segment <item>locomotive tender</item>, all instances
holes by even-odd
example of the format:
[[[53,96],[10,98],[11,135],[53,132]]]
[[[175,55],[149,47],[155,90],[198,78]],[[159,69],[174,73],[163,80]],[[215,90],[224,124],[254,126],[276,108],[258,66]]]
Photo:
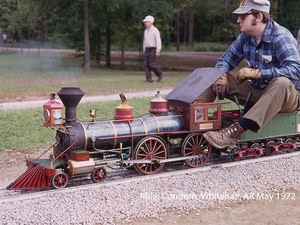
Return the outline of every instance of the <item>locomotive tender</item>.
[[[67,185],[69,179],[82,175],[91,174],[91,179],[95,182],[102,182],[106,177],[108,168],[119,168],[134,167],[140,174],[153,174],[159,172],[167,162],[183,161],[188,167],[200,167],[208,161],[212,152],[220,154],[219,150],[213,148],[203,137],[203,133],[210,130],[218,130],[229,123],[237,121],[241,114],[241,110],[221,110],[222,105],[229,102],[204,103],[197,97],[224,73],[222,69],[210,68],[201,68],[194,71],[164,98],[158,92],[151,101],[149,113],[137,118],[133,118],[132,113],[133,108],[127,104],[125,96],[120,94],[122,103],[116,107],[114,120],[95,121],[95,111],[91,110],[90,115],[94,118],[89,122],[78,122],[76,116],[76,108],[84,94],[78,87],[64,87],[57,93],[65,107],[65,123],[62,122],[62,105],[56,101],[54,93],[50,97],[50,101],[44,104],[43,118],[45,126],[56,130],[56,143],[49,148],[37,159],[26,159],[28,170],[8,186],[7,189],[37,189],[62,188]],[[297,150],[297,144],[300,131],[299,111],[292,113],[281,113],[276,116],[257,134],[250,131],[244,133],[234,148],[227,148],[220,151],[224,153],[238,159],[260,156],[267,154]],[[40,159],[49,149],[53,149],[50,159]],[[284,122],[285,128],[281,127]]]

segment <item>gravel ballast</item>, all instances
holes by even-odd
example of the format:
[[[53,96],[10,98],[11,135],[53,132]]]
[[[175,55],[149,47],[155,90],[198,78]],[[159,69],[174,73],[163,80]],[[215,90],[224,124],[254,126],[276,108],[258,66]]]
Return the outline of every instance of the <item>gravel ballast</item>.
[[[300,188],[300,158],[299,153],[297,156],[271,159],[272,160],[237,165],[230,167],[215,167],[209,170],[197,171],[193,170],[178,174],[159,177],[155,176],[146,176],[147,180],[142,176],[112,185],[108,183],[98,184],[81,190],[77,189],[44,192],[38,197],[5,202],[0,202],[0,224],[94,224],[98,223],[105,224],[112,224],[120,222],[128,222],[137,218],[148,217],[161,217],[167,210],[196,211],[219,204],[235,202],[243,200],[270,200],[280,197],[282,193],[289,193]],[[295,198],[295,202],[300,200],[291,194],[288,198]]]

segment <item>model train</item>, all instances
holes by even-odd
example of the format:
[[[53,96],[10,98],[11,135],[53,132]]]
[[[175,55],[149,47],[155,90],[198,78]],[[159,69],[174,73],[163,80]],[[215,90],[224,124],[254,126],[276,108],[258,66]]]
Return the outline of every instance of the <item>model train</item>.
[[[153,174],[159,172],[167,162],[183,161],[189,167],[199,167],[206,163],[210,157],[212,151],[220,152],[212,147],[203,137],[203,133],[210,130],[219,130],[224,126],[237,120],[241,114],[240,110],[232,110],[222,111],[221,106],[229,102],[204,103],[197,97],[225,72],[220,69],[212,68],[202,68],[196,70],[187,77],[163,99],[159,91],[151,101],[149,113],[134,119],[132,112],[133,108],[127,104],[125,96],[121,94],[122,103],[116,107],[114,120],[95,121],[95,110],[90,110],[91,122],[78,122],[76,116],[76,108],[84,94],[78,87],[64,87],[57,93],[65,107],[65,123],[63,123],[62,114],[63,106],[55,100],[55,94],[50,95],[50,101],[44,104],[43,118],[45,126],[56,130],[56,143],[45,151],[42,155],[51,149],[54,149],[50,158],[46,159],[26,159],[28,170],[6,188],[11,189],[37,189],[62,188],[68,184],[68,180],[77,176],[91,174],[91,179],[95,182],[101,182],[107,177],[107,167],[121,168],[134,167],[140,174]],[[299,112],[292,113],[280,113],[274,118],[257,134],[248,131],[243,134],[235,147],[220,150],[234,158],[240,159],[259,156],[281,152],[297,150],[297,145],[300,129]],[[280,126],[284,123],[285,127]]]

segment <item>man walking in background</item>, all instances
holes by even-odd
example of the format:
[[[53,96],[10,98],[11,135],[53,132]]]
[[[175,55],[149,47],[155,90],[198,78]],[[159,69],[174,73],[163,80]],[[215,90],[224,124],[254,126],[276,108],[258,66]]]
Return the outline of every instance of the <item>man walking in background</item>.
[[[163,76],[161,71],[159,67],[155,64],[155,60],[159,55],[161,48],[161,40],[159,30],[153,25],[154,21],[154,17],[149,15],[148,16],[147,15],[143,21],[143,22],[146,28],[144,32],[143,45],[144,65],[144,69],[146,78],[145,82],[153,82],[152,78],[151,71],[152,70],[158,78],[157,82],[161,81]]]

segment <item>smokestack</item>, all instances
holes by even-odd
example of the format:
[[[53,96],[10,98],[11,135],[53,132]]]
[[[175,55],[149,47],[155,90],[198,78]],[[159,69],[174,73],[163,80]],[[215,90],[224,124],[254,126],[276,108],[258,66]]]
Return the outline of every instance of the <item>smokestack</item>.
[[[65,107],[65,115],[66,123],[75,123],[76,121],[76,108],[77,106],[84,94],[80,88],[78,87],[63,87],[58,93],[58,95],[63,103]]]

